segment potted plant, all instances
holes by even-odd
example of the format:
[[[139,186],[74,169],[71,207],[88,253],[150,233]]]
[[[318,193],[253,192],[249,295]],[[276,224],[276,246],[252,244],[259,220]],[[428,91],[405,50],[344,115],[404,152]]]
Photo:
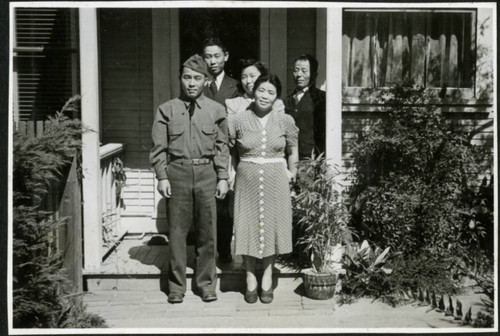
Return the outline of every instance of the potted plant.
[[[294,203],[294,208],[299,234],[297,245],[309,258],[308,268],[302,269],[302,275],[307,296],[316,299],[328,299],[333,297],[337,281],[342,271],[342,258],[345,242],[351,239],[351,231],[348,226],[350,215],[342,199],[335,177],[339,174],[336,168],[327,164],[323,153],[315,156],[313,152],[310,158],[299,163],[299,178],[297,184],[298,193]]]

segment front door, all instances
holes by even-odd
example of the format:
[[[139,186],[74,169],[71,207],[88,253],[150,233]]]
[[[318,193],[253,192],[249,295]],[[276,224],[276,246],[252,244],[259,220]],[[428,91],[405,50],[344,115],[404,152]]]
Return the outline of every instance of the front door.
[[[229,53],[229,59],[226,65],[225,71],[233,78],[238,79],[238,60],[247,58],[259,59],[260,52],[259,48],[260,30],[260,9],[256,8],[183,8],[179,10],[180,56],[181,63],[195,53],[201,54],[201,47],[204,39],[211,36],[217,36],[225,43]]]

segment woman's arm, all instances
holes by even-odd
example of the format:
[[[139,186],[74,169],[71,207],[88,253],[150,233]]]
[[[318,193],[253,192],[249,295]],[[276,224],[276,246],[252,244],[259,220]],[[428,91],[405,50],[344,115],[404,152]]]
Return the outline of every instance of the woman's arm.
[[[298,146],[287,146],[287,153],[288,159],[287,157],[288,169],[291,172],[290,181],[292,183],[296,181],[297,172],[298,168]]]
[[[236,127],[235,123],[236,115],[235,113],[231,114],[228,114],[228,119],[229,141],[229,151],[230,155],[229,160],[229,165],[228,169],[229,173],[229,189],[234,191],[234,184],[237,166],[239,162],[239,156],[237,150]],[[228,107],[228,113],[231,113],[229,109],[229,104]],[[231,102],[231,100],[227,100],[227,102]]]
[[[230,147],[230,156],[229,177],[229,181],[228,179],[229,184],[229,188],[230,190],[234,190],[234,185],[236,173],[237,166],[239,162],[239,155],[238,155],[236,147],[232,147],[231,149]]]

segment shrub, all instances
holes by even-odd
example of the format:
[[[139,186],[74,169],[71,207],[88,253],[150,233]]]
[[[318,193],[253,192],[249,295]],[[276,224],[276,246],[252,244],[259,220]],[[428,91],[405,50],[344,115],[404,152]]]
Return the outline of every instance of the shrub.
[[[65,222],[65,218],[52,219],[50,212],[44,211],[44,199],[53,183],[57,182],[63,175],[63,170],[79,152],[81,145],[82,124],[77,120],[68,119],[64,114],[78,107],[79,97],[73,97],[55,116],[49,119],[43,136],[35,137],[14,132],[13,154],[13,325],[17,328],[96,327],[105,326],[103,319],[95,315],[86,313],[80,299],[71,295],[72,287],[62,268],[62,256],[58,251],[54,237],[55,230]]]
[[[456,295],[462,293],[460,279],[454,270],[454,262],[449,259],[443,259],[428,252],[423,252],[404,256],[402,255],[391,261],[390,266],[393,270],[390,281],[395,292],[401,292],[411,290],[414,294],[420,290],[433,290],[439,294]]]
[[[401,251],[405,260],[413,260],[416,267],[419,259],[431,261],[418,265],[422,275],[412,279],[412,275],[418,275],[408,267],[400,267],[399,272],[401,283],[416,286],[417,278],[424,284],[430,283],[435,275],[434,267],[446,260],[446,267],[439,271],[447,273],[438,281],[445,290],[450,290],[450,286],[445,284],[445,279],[452,281],[455,265],[470,254],[482,253],[480,242],[484,234],[484,229],[474,210],[477,200],[471,199],[470,184],[477,176],[478,151],[469,142],[466,136],[454,128],[431,102],[430,97],[425,89],[408,83],[383,90],[375,100],[388,114],[363,133],[353,149],[354,167],[351,199],[353,206],[353,224],[362,239],[367,239],[377,245],[390,247],[395,251]]]

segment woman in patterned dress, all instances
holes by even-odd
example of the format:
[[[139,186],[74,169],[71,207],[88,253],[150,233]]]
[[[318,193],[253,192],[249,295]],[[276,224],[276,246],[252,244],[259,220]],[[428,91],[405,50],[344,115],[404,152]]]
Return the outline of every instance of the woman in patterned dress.
[[[281,83],[276,75],[265,75],[259,77],[255,82],[253,90],[255,101],[244,111],[236,114],[229,119],[229,139],[232,152],[232,162],[236,170],[234,216],[235,254],[243,255],[247,286],[244,299],[250,303],[256,302],[258,297],[258,282],[255,274],[256,260],[261,258],[264,270],[261,283],[260,299],[264,303],[270,303],[273,299],[272,272],[276,255],[290,253],[292,249],[292,210],[289,184],[296,178],[298,155],[298,130],[292,117],[274,110],[273,105],[281,93]]]
[[[268,70],[263,63],[254,59],[242,59],[239,61],[240,75],[240,82],[238,85],[240,88],[240,92],[243,91],[242,95],[237,97],[225,100],[228,117],[228,119],[233,117],[237,114],[245,111],[254,100],[254,95],[253,90],[254,84],[258,77],[262,75],[268,75]],[[233,208],[234,210],[234,182],[235,172],[230,159],[229,170],[229,192],[227,196],[229,199],[230,217],[234,218]],[[281,113],[285,113],[285,106],[282,100],[278,98],[273,105],[273,109]]]

